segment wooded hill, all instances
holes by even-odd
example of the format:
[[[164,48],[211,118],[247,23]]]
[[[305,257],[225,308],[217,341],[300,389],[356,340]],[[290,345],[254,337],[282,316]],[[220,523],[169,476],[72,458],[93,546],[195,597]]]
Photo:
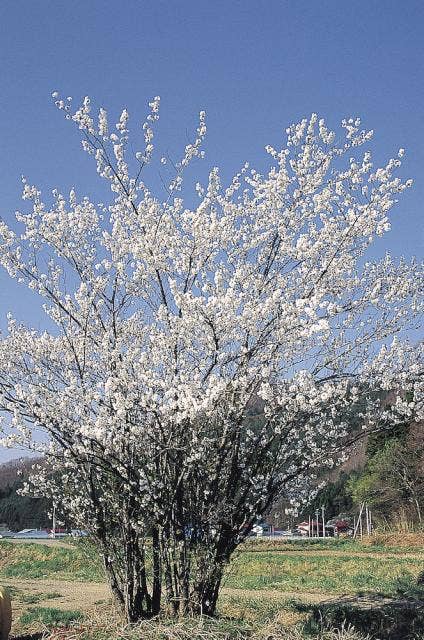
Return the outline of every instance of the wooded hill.
[[[26,458],[18,460],[13,460],[0,465],[0,523],[2,523],[12,530],[17,531],[24,528],[43,528],[51,526],[51,521],[48,515],[51,505],[49,501],[43,498],[35,498],[28,496],[23,496],[19,495],[18,491],[30,474],[31,468],[35,461],[34,458]]]
[[[407,526],[423,526],[424,510],[424,422],[419,423],[405,423],[369,435],[362,448],[353,453],[349,461],[334,474],[328,474],[327,483],[309,503],[303,511],[302,515],[312,514],[324,505],[327,518],[336,516],[343,512],[357,512],[360,504],[365,501],[372,509],[375,524],[388,527]]]

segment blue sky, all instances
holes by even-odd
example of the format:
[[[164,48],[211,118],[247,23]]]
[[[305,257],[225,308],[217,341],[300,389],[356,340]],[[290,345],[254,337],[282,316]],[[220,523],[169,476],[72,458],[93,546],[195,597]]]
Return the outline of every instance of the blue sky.
[[[53,107],[50,95],[55,89],[78,100],[85,94],[117,116],[123,106],[128,107],[135,123],[143,122],[148,99],[157,94],[162,98],[160,129],[161,149],[177,155],[196,124],[199,110],[206,109],[208,127],[206,167],[219,164],[227,177],[247,160],[260,168],[265,166],[264,144],[280,145],[287,125],[317,111],[334,128],[343,117],[361,115],[365,126],[375,130],[375,158],[383,160],[403,146],[408,151],[402,174],[415,180],[414,188],[403,195],[394,215],[392,233],[385,240],[385,246],[395,254],[422,256],[424,184],[424,2],[416,0],[354,0],[347,2],[328,0],[178,0],[65,1],[61,0],[2,0],[0,7],[0,138],[2,145],[0,180],[0,215],[7,219],[22,205],[20,175],[25,174],[31,182],[45,188],[77,186],[79,194],[96,194],[95,177],[90,161],[81,153],[77,134]],[[0,327],[8,309],[39,328],[43,324],[34,298],[0,272]]]

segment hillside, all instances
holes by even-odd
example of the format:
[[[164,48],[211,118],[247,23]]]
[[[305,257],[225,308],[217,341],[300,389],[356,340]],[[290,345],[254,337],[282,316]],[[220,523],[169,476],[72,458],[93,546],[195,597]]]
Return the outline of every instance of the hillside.
[[[18,491],[30,474],[31,468],[36,459],[32,458],[24,458],[19,460],[13,460],[0,465],[0,523],[10,529],[16,531],[25,528],[43,528],[49,526],[51,523],[48,513],[51,506],[48,500],[41,498],[36,498],[19,495]]]

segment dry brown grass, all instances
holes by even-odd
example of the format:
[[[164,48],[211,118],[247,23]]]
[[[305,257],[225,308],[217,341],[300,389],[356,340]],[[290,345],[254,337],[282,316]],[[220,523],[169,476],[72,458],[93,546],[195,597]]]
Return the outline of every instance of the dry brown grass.
[[[364,536],[361,543],[366,546],[375,546],[373,545],[392,547],[417,548],[424,549],[424,532],[386,532],[382,533],[375,533],[370,536]]]
[[[108,624],[104,621],[90,621],[72,628],[54,630],[48,635],[44,636],[44,640],[194,640],[305,640],[310,635],[305,635],[302,625],[288,627],[277,619],[271,621],[267,624],[255,629],[247,626],[238,626],[226,621],[213,620],[204,619],[172,620],[163,620],[157,619],[130,626]],[[324,627],[314,635],[315,640],[371,640],[371,638],[356,631],[351,627],[343,625],[341,629],[329,629]]]

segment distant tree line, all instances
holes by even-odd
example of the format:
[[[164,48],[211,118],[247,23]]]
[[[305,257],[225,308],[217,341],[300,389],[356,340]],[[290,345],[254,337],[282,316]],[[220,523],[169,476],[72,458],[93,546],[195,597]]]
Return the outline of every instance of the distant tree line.
[[[424,437],[424,422],[405,422],[388,429],[382,429],[368,436],[365,463],[361,469],[348,472],[341,472],[337,479],[326,484],[307,505],[301,515],[312,514],[324,505],[327,518],[331,518],[342,513],[354,513],[362,502],[367,502],[372,509],[375,525],[394,526],[400,523],[422,526],[424,515],[424,450],[422,444]]]
[[[22,496],[18,492],[22,487],[24,482],[27,478],[34,460],[28,459],[16,461],[11,461],[4,464],[0,465],[0,522],[6,524],[12,531],[16,531],[26,528],[45,528],[51,525],[51,520],[48,514],[51,509],[51,502],[47,499],[43,497],[38,497]]]

